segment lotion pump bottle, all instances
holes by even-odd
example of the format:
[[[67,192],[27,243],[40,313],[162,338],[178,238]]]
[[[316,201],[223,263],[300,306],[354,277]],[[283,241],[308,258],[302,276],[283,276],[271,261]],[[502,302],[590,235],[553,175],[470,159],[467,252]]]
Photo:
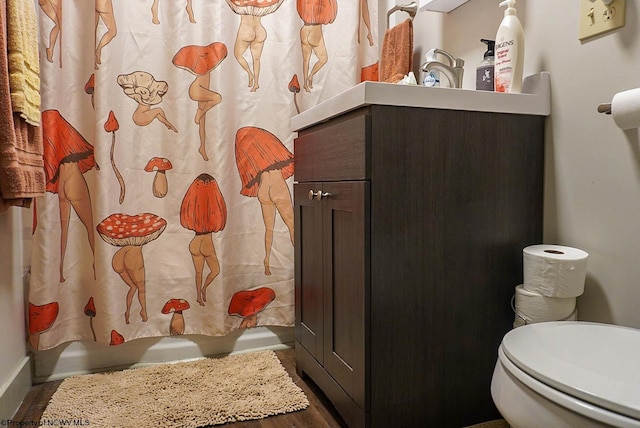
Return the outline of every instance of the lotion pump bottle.
[[[522,26],[516,15],[516,11],[515,7],[516,0],[504,0],[498,6],[507,8],[504,13],[504,17],[497,31],[495,42],[495,62],[494,79],[496,92],[520,93],[522,86],[524,51],[524,34]]]
[[[494,48],[495,44],[494,40],[484,39],[480,40],[487,45],[487,49],[484,53],[484,59],[478,65],[476,71],[476,90],[494,91]]]

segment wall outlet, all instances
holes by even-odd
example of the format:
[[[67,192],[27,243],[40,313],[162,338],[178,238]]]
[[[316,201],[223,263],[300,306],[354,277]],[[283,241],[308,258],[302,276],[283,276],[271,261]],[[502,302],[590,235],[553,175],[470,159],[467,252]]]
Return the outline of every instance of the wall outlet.
[[[613,30],[625,26],[626,0],[615,0],[611,1],[597,0],[580,0],[579,33],[579,40],[583,41],[587,39]]]

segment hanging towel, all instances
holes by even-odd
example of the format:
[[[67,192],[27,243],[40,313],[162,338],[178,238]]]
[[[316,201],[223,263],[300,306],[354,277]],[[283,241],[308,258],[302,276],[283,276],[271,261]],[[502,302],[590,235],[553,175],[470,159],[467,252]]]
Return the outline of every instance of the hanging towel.
[[[40,91],[38,33],[34,1],[16,0],[7,0],[6,10],[7,14],[7,34],[6,39],[8,55],[8,67],[10,80],[11,102],[13,111],[20,114],[29,124],[36,126],[40,125]]]
[[[33,197],[44,195],[45,183],[42,136],[40,127],[31,125],[18,113],[13,112],[9,75],[7,41],[7,13],[8,9],[7,0],[0,0],[0,148],[0,211],[4,210],[9,206],[29,207]],[[8,0],[22,2],[23,0]]]
[[[14,140],[11,145],[4,142],[0,145],[0,189],[4,205],[9,205],[25,207],[29,207],[32,198],[44,195],[45,183],[44,165],[42,153],[43,148],[42,141],[41,128],[27,124],[18,114],[14,112],[13,119]],[[3,125],[2,134],[6,131]]]
[[[411,19],[406,19],[405,21],[385,31],[381,54],[379,80],[383,82],[395,83],[399,81],[412,70],[413,62],[413,27]]]

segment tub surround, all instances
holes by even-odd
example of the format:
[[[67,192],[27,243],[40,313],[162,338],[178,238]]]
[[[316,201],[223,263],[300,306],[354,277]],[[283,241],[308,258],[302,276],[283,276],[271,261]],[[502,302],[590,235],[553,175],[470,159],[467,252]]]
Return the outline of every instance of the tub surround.
[[[71,376],[119,369],[140,367],[153,364],[200,358],[213,355],[238,353],[257,350],[271,349],[276,350],[289,348],[293,345],[294,333],[291,327],[260,327],[235,331],[225,336],[215,337],[200,335],[188,335],[157,338],[141,338],[115,347],[88,341],[78,341],[64,344],[52,349],[34,352],[33,357],[34,371],[33,375],[34,383],[39,383],[57,380]]]
[[[0,282],[0,322],[3,327],[1,336],[2,340],[2,351],[0,355],[0,422],[11,419],[29,389],[31,385],[31,366],[25,339],[25,307],[26,291],[29,257],[28,251],[31,234],[31,211],[23,208],[12,207],[0,214]]]

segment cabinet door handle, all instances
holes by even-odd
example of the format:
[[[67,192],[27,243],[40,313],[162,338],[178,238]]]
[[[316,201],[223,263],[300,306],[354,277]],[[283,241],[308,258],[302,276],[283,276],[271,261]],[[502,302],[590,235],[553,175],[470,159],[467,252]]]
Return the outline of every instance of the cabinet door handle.
[[[318,200],[322,199],[326,199],[332,196],[332,194],[328,192],[324,192],[318,191],[316,195]]]
[[[308,196],[309,200],[313,200],[314,199],[318,200],[325,199],[331,196],[331,193],[325,192],[320,191],[322,190],[317,190],[319,191],[315,192],[312,190],[310,190]]]

